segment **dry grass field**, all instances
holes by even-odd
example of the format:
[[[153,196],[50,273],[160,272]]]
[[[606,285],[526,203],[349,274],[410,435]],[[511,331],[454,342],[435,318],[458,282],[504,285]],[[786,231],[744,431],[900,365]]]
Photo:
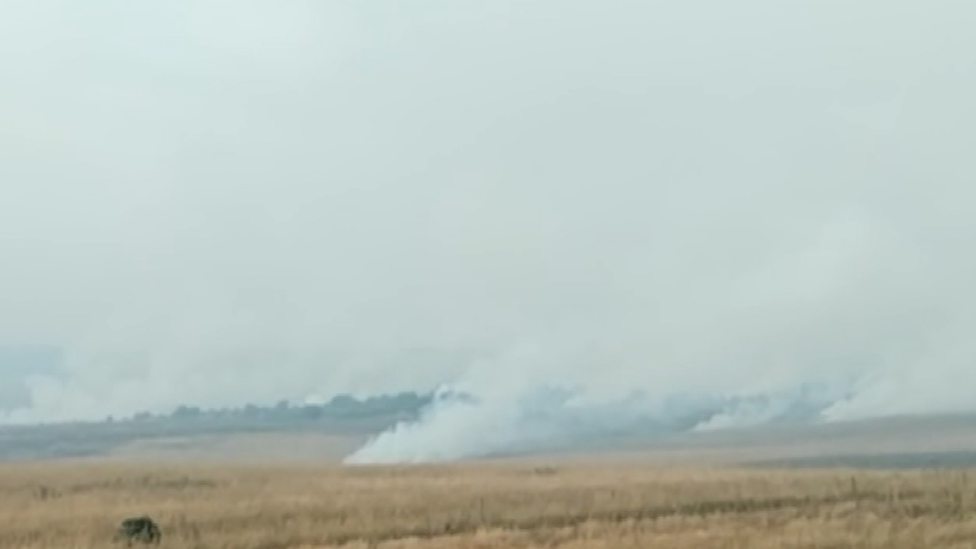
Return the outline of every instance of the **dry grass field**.
[[[787,548],[976,548],[976,501],[973,480],[964,472],[884,472],[705,469],[683,469],[621,463],[544,465],[511,462],[449,466],[344,468],[332,466],[204,466],[107,463],[0,465],[0,546],[4,549],[86,549],[111,547],[114,528],[122,518],[148,512],[164,530],[161,548],[215,549],[420,548],[710,548],[774,549]]]

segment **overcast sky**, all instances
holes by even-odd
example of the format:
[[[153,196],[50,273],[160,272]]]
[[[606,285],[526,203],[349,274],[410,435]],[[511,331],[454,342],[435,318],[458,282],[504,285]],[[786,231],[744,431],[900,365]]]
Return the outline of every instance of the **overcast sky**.
[[[596,385],[611,377],[622,383],[744,383],[747,378],[876,368],[907,390],[935,371],[945,373],[930,391],[957,391],[947,376],[972,376],[976,223],[974,185],[976,4],[961,1],[841,0],[648,1],[628,0],[445,1],[177,0],[150,3],[119,0],[7,0],[0,10],[0,344],[57,344],[68,351],[65,377],[35,382],[35,406],[52,416],[131,412],[137,408],[268,400],[309,392],[428,385],[468,370],[465,363],[397,359],[403,349],[507,351],[530,342],[579,359],[520,369]],[[266,363],[254,358],[261,347],[288,354]],[[321,352],[346,352],[342,360],[324,368]],[[583,360],[577,349],[593,344],[599,359]]]

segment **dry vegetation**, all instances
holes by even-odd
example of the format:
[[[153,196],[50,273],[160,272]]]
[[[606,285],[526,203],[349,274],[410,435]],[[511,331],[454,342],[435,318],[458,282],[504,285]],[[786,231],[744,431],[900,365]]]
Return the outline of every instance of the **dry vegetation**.
[[[124,517],[145,512],[156,518],[164,532],[162,548],[265,549],[346,547],[421,548],[553,548],[572,549],[664,547],[671,548],[947,548],[976,547],[976,503],[971,482],[964,472],[743,471],[715,469],[686,470],[618,464],[541,467],[525,464],[385,468],[144,466],[99,464],[95,465],[11,465],[0,467],[0,547],[7,549],[81,549],[110,547],[113,528]]]

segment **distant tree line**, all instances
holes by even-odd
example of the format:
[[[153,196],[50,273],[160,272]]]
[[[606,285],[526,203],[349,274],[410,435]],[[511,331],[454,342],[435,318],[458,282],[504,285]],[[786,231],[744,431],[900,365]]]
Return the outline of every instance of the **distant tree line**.
[[[108,417],[107,422],[163,423],[168,422],[193,423],[221,423],[226,422],[256,424],[291,424],[311,422],[322,420],[359,420],[377,418],[388,418],[411,419],[416,417],[423,408],[433,401],[433,393],[407,392],[372,396],[362,399],[346,394],[335,395],[330,401],[320,404],[295,404],[283,400],[272,406],[262,406],[250,403],[239,407],[209,408],[185,405],[179,406],[169,413],[159,414],[140,412],[129,418],[118,420]]]
[[[249,404],[238,407],[211,408],[183,405],[168,413],[142,412],[127,418],[108,418],[99,422],[83,421],[29,425],[0,426],[0,461],[11,459],[43,459],[57,457],[75,457],[100,455],[129,441],[165,437],[203,436],[236,433],[281,432],[312,432],[322,434],[375,434],[399,422],[416,420],[423,409],[436,398],[434,393],[403,392],[359,399],[347,394],[341,394],[322,404],[294,404],[284,400],[269,406]]]

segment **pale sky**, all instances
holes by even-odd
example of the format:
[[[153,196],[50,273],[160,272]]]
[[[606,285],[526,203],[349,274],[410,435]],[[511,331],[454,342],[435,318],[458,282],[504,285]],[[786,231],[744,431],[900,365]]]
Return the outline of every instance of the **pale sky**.
[[[344,390],[370,391],[485,377],[472,363],[401,358],[407,350],[510,352],[536,344],[561,360],[516,360],[519,381],[564,378],[597,391],[636,386],[748,388],[752,382],[869,370],[886,379],[863,406],[889,410],[910,391],[918,410],[967,402],[958,380],[974,381],[976,190],[971,148],[976,139],[976,74],[970,69],[976,45],[976,3],[958,1],[840,0],[649,1],[625,0],[447,1],[179,0],[151,3],[120,0],[7,0],[0,13],[0,343],[61,345],[69,354],[64,377],[35,383],[36,417],[95,416],[191,404],[236,404]],[[324,365],[333,350],[345,358]],[[264,360],[261,349],[284,355]]]

